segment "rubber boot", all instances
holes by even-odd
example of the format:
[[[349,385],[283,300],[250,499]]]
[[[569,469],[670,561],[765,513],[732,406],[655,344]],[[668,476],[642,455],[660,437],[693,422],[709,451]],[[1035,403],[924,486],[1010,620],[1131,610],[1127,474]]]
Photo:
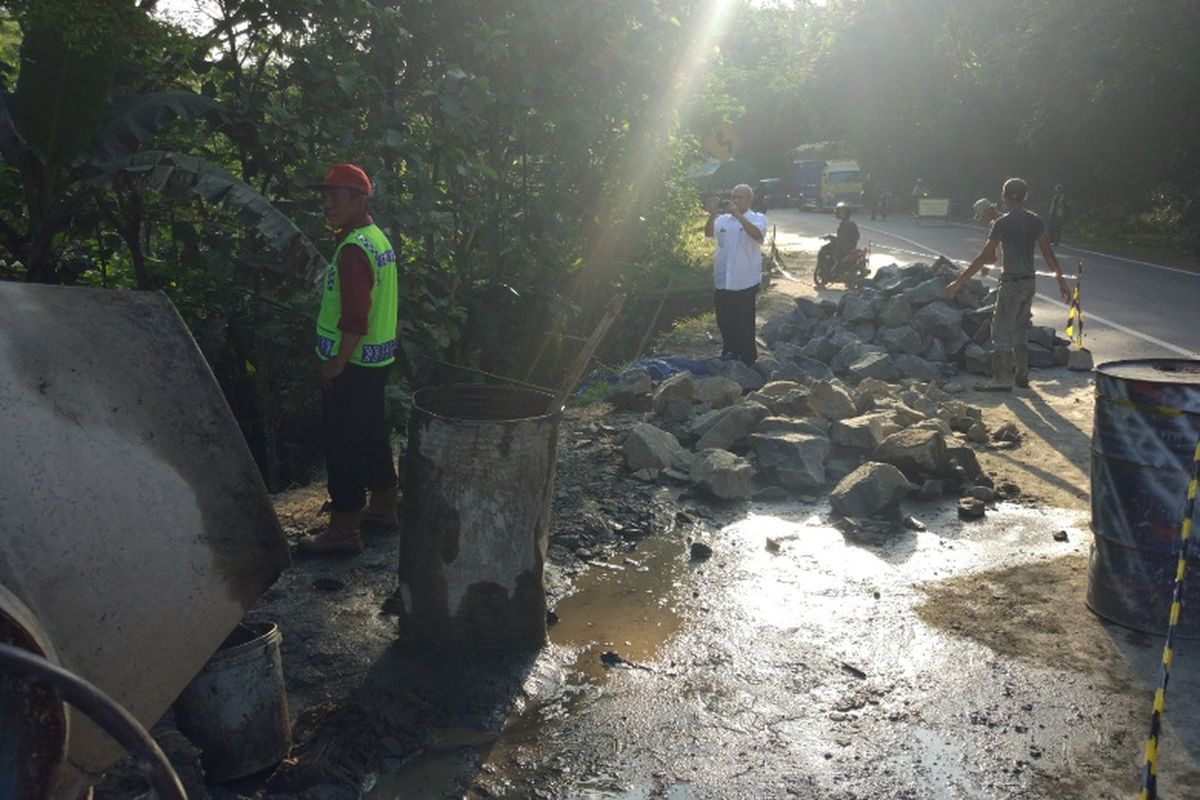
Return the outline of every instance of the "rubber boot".
[[[993,376],[991,381],[976,386],[977,390],[984,391],[1011,392],[1013,388],[1013,374],[1014,356],[1012,350],[1006,349],[994,352],[992,358],[992,368]]]
[[[1022,388],[1029,388],[1028,352],[1027,346],[1021,346],[1014,349],[1014,382],[1017,387]]]
[[[397,486],[386,489],[378,490],[370,490],[368,504],[361,517],[361,530],[375,532],[396,532],[399,528],[397,513],[399,491]]]
[[[325,530],[318,534],[307,535],[297,542],[298,550],[305,553],[321,555],[332,554],[358,554],[363,550],[360,533],[361,511],[347,512],[331,510],[330,522]]]

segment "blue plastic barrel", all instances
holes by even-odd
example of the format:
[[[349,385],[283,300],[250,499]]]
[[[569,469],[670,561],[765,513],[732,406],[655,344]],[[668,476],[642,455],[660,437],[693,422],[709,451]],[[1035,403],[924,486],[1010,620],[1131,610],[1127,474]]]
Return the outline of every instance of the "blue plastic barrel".
[[[1097,615],[1126,627],[1154,634],[1166,633],[1182,523],[1196,446],[1200,438],[1200,361],[1168,359],[1107,362],[1096,367],[1095,409],[1091,453],[1091,526],[1094,536],[1089,562],[1087,604]],[[1188,550],[1188,571],[1178,636],[1200,639],[1200,552],[1193,537]]]

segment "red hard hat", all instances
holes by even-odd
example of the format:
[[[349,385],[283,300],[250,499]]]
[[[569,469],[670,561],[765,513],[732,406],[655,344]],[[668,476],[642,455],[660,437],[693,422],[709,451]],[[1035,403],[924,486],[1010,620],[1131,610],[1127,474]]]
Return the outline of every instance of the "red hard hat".
[[[365,172],[358,165],[344,163],[331,165],[327,171],[323,180],[317,183],[310,184],[310,188],[347,188],[369,196],[372,192],[371,182]]]

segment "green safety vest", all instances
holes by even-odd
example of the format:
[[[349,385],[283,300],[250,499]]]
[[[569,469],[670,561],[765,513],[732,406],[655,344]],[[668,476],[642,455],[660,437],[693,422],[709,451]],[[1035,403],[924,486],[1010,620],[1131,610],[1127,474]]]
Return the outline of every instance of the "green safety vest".
[[[352,230],[339,244],[325,272],[323,295],[317,321],[317,355],[323,360],[334,358],[339,351],[342,333],[338,327],[341,316],[340,283],[338,279],[338,260],[342,249],[348,245],[358,246],[365,252],[374,269],[373,282],[367,332],[351,355],[350,362],[362,366],[375,367],[389,365],[395,360],[398,300],[396,254],[386,235],[374,224]]]
[[[1054,217],[1064,217],[1064,210],[1065,194],[1060,193],[1052,196],[1049,211],[1049,216]]]

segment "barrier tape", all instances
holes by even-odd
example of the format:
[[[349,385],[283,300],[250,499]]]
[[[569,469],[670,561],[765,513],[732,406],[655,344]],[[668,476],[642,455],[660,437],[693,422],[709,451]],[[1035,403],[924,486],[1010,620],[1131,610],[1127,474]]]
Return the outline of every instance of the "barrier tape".
[[[1075,277],[1076,283],[1069,306],[1067,323],[1065,333],[1067,339],[1081,349],[1083,348],[1083,317],[1081,308],[1080,291],[1083,267],[1083,259],[1077,259],[1077,272]]]
[[[1180,616],[1185,572],[1187,547],[1191,536],[1192,520],[1195,510],[1198,484],[1200,484],[1200,443],[1198,443],[1194,455],[1192,478],[1188,487],[1183,521],[1181,525],[1181,540],[1172,597],[1166,642],[1164,647],[1158,688],[1155,693],[1148,739],[1145,750],[1145,762],[1142,773],[1142,787],[1138,796],[1139,800],[1157,800],[1157,768],[1158,740],[1161,732],[1162,716],[1165,711],[1165,698],[1173,656],[1175,636]]]

